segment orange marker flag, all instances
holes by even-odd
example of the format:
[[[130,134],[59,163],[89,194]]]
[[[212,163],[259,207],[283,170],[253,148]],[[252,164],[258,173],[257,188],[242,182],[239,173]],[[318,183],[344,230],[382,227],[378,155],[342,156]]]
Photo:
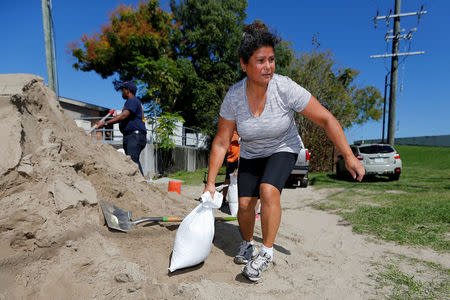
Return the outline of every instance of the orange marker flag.
[[[169,193],[170,191],[177,192],[179,194],[181,194],[181,190],[182,182],[178,181],[169,181],[168,189]]]

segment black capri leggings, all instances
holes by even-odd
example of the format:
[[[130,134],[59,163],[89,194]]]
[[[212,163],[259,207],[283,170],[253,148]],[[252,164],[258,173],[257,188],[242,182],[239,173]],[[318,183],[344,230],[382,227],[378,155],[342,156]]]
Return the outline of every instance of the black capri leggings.
[[[225,179],[230,179],[230,174],[234,172],[238,167],[238,161],[234,162],[228,162],[227,160],[226,165],[226,174]]]
[[[266,183],[271,184],[281,192],[296,162],[298,154],[287,152],[277,152],[268,157],[251,159],[240,158],[238,177],[238,197],[260,197],[260,183]]]

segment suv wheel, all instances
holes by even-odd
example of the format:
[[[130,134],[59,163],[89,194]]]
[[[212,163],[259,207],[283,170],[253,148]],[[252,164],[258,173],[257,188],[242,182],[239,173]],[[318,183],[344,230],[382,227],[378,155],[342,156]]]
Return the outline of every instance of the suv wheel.
[[[338,179],[342,179],[343,175],[341,170],[336,164],[336,176]]]
[[[295,182],[293,178],[289,177],[286,182],[284,188],[295,188],[294,183]]]
[[[300,187],[305,188],[308,186],[308,175],[305,175],[300,181]]]
[[[399,180],[400,174],[401,173],[397,173],[395,174],[389,175],[389,179],[392,180]]]

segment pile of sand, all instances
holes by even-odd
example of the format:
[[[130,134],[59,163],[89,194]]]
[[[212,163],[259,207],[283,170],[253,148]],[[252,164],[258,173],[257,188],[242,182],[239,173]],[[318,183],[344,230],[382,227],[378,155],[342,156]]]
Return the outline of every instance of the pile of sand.
[[[2,156],[0,163],[0,283],[0,298],[58,295],[68,295],[93,296],[98,288],[80,290],[73,294],[77,289],[79,281],[102,279],[137,282],[146,278],[139,271],[139,266],[122,259],[116,261],[110,258],[116,255],[120,256],[119,250],[105,239],[104,234],[111,234],[106,227],[98,201],[105,200],[144,216],[186,215],[186,208],[176,204],[177,199],[156,187],[145,182],[136,165],[130,158],[118,152],[111,146],[92,142],[83,130],[77,127],[74,121],[66,114],[58,103],[55,94],[44,85],[41,77],[29,76],[21,94],[0,96],[0,117],[1,121],[0,138],[0,152]],[[165,248],[156,259],[167,262],[169,254]],[[118,273],[123,277],[114,279]]]

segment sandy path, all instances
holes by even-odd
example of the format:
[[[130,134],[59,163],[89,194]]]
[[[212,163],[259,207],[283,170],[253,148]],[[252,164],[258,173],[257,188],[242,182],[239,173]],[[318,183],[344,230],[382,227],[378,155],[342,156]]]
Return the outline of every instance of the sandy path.
[[[232,258],[235,254],[240,237],[236,222],[224,223],[217,223],[213,250],[205,263],[197,267],[179,271],[171,275],[167,275],[168,260],[159,263],[153,270],[152,282],[157,284],[148,289],[143,288],[146,295],[157,298],[162,297],[209,299],[238,298],[258,299],[364,299],[383,298],[383,291],[376,290],[373,281],[367,275],[376,273],[373,264],[385,261],[386,257],[395,253],[448,265],[450,260],[448,255],[443,255],[427,249],[417,249],[381,242],[371,243],[363,236],[352,233],[351,226],[339,225],[344,223],[339,216],[312,209],[310,205],[322,200],[333,190],[316,190],[310,187],[306,189],[286,189],[282,195],[283,209],[282,222],[275,246],[275,262],[272,268],[264,274],[263,280],[257,284],[250,283],[240,275],[241,266],[233,265]],[[185,186],[180,198],[189,201],[201,192],[201,187]],[[137,244],[146,244],[137,231],[127,238],[128,252]],[[149,251],[141,249],[139,257],[144,261],[151,260]],[[257,223],[255,239],[259,245],[262,241],[259,223]],[[164,239],[168,254],[171,250],[173,239]],[[146,236],[150,234],[146,228],[144,232],[141,227],[138,232]],[[174,235],[171,227],[165,227],[167,234]]]

